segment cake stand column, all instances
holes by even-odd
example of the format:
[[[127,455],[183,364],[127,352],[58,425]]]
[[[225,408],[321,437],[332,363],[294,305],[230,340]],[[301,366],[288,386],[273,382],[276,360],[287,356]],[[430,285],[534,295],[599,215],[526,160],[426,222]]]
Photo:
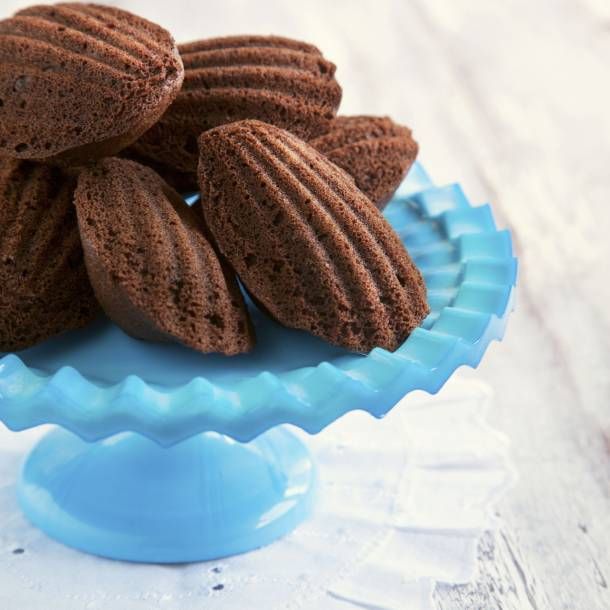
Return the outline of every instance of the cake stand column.
[[[20,505],[31,522],[50,536],[69,546],[104,557],[141,562],[172,563],[208,560],[245,552],[263,546],[289,532],[306,518],[312,510],[315,487],[315,470],[308,450],[296,435],[278,426],[246,445],[215,433],[201,434],[170,448],[164,448],[139,435],[127,433],[95,443],[88,443],[64,430],[53,431],[34,448],[23,468],[18,490]]]

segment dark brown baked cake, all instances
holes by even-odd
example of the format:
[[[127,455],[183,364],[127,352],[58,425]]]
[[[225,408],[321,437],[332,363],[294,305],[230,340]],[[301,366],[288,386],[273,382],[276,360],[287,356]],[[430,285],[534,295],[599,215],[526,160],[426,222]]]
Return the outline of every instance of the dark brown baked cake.
[[[208,225],[221,250],[252,294],[274,317],[287,326],[308,330],[332,343],[365,353],[376,346],[395,350],[428,313],[424,281],[392,228],[346,174],[313,148],[285,130],[257,121],[244,121],[223,126],[202,134],[199,140],[201,152],[199,174],[204,214]]]
[[[231,355],[247,351],[254,345],[254,334],[234,275],[222,265],[216,253],[204,235],[205,229],[201,216],[187,206],[178,194],[150,169],[129,160],[108,158],[81,172],[75,194],[75,202],[88,272],[98,299],[107,314],[128,333],[139,338],[161,341],[176,341],[202,352],[218,352]]]
[[[325,155],[354,178],[357,186],[369,197],[378,208],[382,209],[391,198],[411,167],[418,153],[418,146],[411,134],[411,130],[394,122],[389,117],[357,116],[339,116],[334,121],[328,133],[310,141],[311,145]]]
[[[298,41],[272,36],[237,36],[204,40],[178,46],[185,68],[185,80],[180,94],[159,122],[138,140],[132,149],[143,157],[154,159],[180,171],[196,172],[198,160],[197,139],[201,132],[219,125],[244,119],[260,119],[287,129],[304,138],[311,138],[327,131],[340,103],[341,89],[334,77],[335,65],[324,58],[316,47]]]
[[[116,8],[91,4],[66,3],[47,6],[35,6],[24,9],[11,18],[0,21],[0,156],[50,161],[67,165],[81,163],[118,152],[156,122],[175,97],[182,83],[183,67],[173,40],[166,30],[146,20]]]
[[[84,326],[95,318],[99,311],[85,268],[75,213],[72,203],[75,180],[65,175],[58,169],[23,161],[0,159],[0,351],[13,351],[27,348],[62,332]]]

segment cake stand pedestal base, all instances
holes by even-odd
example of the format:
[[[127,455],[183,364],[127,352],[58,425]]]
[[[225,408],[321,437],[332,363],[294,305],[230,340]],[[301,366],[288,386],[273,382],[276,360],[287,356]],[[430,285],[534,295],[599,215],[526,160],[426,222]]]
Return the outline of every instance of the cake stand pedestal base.
[[[179,563],[208,560],[245,552],[265,545],[296,528],[312,511],[315,483],[315,470],[308,450],[294,434],[281,427],[270,430],[250,443],[242,444],[215,433],[201,434],[170,448],[164,448],[139,435],[128,433],[95,443],[87,443],[65,430],[54,430],[36,446],[24,465],[18,489],[20,505],[31,522],[53,538],[71,547],[108,558],[149,563]]]

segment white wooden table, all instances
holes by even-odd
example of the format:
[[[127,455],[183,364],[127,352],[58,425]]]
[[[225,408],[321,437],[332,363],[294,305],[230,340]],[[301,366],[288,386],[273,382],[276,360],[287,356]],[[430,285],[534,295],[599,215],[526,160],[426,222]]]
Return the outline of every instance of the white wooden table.
[[[231,33],[277,33],[314,42],[339,66],[338,77],[344,88],[343,113],[388,114],[412,126],[421,147],[421,157],[437,182],[460,181],[472,199],[492,202],[498,222],[512,229],[521,263],[517,310],[503,344],[493,346],[480,368],[472,374],[489,382],[498,394],[492,421],[512,438],[521,482],[499,509],[504,525],[498,535],[487,537],[480,550],[480,577],[472,586],[439,590],[438,609],[610,609],[610,240],[610,3],[606,0],[516,0],[499,3],[482,0],[380,0],[356,2],[320,0],[297,3],[277,0],[205,2],[201,0],[122,0],[113,3],[163,23],[180,40]],[[9,13],[26,2],[2,0],[2,12]]]

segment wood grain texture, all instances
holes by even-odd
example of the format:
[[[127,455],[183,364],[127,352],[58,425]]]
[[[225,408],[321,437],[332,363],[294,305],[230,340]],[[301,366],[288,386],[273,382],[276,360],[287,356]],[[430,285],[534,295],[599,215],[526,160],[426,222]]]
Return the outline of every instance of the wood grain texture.
[[[568,3],[506,5],[470,3],[477,11],[469,16],[445,3],[420,3],[417,19],[433,42],[426,51],[445,66],[452,100],[442,112],[453,136],[449,146],[462,145],[462,155],[456,150],[454,167],[466,165],[466,191],[491,199],[499,218],[513,229],[518,246],[521,268],[518,310],[504,345],[493,350],[478,372],[497,389],[496,423],[512,437],[522,481],[502,508],[505,526],[492,547],[483,548],[480,580],[474,586],[438,591],[438,608],[609,608],[610,600],[607,583],[609,506],[608,397],[609,316],[604,304],[610,295],[603,261],[608,260],[608,202],[610,183],[603,152],[610,142],[609,123],[606,115],[610,94],[603,75],[607,74],[608,40],[599,35],[597,15]]]
[[[503,344],[494,346],[474,375],[489,382],[497,392],[493,423],[512,437],[521,483],[500,506],[503,530],[484,539],[480,551],[480,577],[474,585],[438,590],[438,609],[556,609],[599,610],[610,608],[610,272],[610,4],[605,0],[514,0],[502,3],[483,0],[375,0],[359,2],[316,0],[301,4],[270,0],[253,3],[237,0],[223,2],[126,0],[114,3],[163,23],[181,40],[231,33],[276,33],[315,42],[339,66],[337,76],[345,91],[342,112],[388,114],[412,127],[421,147],[421,158],[438,182],[460,181],[473,200],[492,202],[498,222],[513,229],[521,266],[517,309]],[[6,13],[24,3],[4,0],[2,8]]]

